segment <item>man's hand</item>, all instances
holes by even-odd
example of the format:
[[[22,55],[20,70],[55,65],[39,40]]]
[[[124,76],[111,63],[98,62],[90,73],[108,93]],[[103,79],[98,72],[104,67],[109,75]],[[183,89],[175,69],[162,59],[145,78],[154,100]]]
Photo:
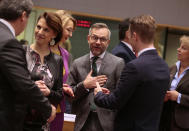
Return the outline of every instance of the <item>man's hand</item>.
[[[96,88],[96,82],[97,82],[101,85],[99,86],[104,86],[105,82],[107,81],[107,77],[104,75],[102,75],[94,77],[91,76],[92,72],[91,70],[85,79],[83,83],[85,88],[87,89]]]
[[[44,96],[48,96],[50,93],[50,89],[46,86],[44,81],[40,80],[36,81],[35,82],[35,83],[43,94]]]
[[[49,119],[46,121],[49,123],[53,121],[55,119],[56,115],[56,108],[52,105],[51,104],[52,110],[51,115]]]
[[[74,94],[72,88],[67,84],[63,84],[63,88],[62,86],[63,90],[63,92],[67,94],[72,97],[74,97]]]
[[[102,91],[102,89],[99,84],[100,83],[96,82],[96,88],[94,90],[94,97],[98,92]]]

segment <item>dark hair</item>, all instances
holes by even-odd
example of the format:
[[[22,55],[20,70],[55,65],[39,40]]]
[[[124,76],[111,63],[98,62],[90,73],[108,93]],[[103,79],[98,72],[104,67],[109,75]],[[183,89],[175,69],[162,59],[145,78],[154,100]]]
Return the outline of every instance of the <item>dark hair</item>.
[[[154,40],[156,29],[156,25],[155,20],[152,16],[148,15],[141,15],[136,17],[135,17],[131,19],[130,23],[130,27],[131,33],[135,32],[139,35],[142,42],[146,43],[153,42]]]
[[[0,18],[2,18],[8,21],[13,21],[17,19],[21,16],[24,11],[26,12],[27,16],[29,16],[29,14],[30,14],[32,10],[33,4],[31,0],[0,0]]]
[[[63,31],[62,27],[62,23],[61,19],[56,13],[52,12],[44,12],[43,14],[38,17],[37,22],[42,18],[44,18],[46,22],[48,27],[52,29],[56,34],[57,32],[57,35],[55,39],[54,37],[55,43],[57,43],[61,40]]]
[[[125,38],[126,32],[127,30],[128,32],[130,21],[130,20],[131,19],[127,18],[125,19],[119,23],[119,40],[123,40]]]

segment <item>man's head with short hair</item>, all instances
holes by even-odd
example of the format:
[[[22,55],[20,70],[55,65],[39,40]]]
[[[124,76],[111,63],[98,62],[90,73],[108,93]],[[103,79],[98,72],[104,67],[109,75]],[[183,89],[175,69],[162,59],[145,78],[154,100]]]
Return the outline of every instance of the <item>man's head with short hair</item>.
[[[33,5],[32,1],[30,0],[1,0],[0,3],[0,18],[4,19],[8,21],[13,21],[17,19],[22,16],[22,13],[25,12],[26,12],[26,14],[28,17],[31,12]]]
[[[98,29],[102,28],[106,28],[107,29],[109,33],[108,38],[110,41],[111,34],[110,30],[106,24],[104,23],[96,23],[92,25],[89,30],[89,35],[91,35],[91,33],[94,28]]]
[[[96,23],[94,24],[93,24],[89,30],[88,41],[90,49],[90,50],[94,56],[98,56],[102,54],[107,48],[110,42],[110,37],[111,33],[107,25],[103,23]]]
[[[152,43],[154,40],[156,29],[156,25],[155,20],[152,16],[148,15],[141,15],[136,17],[135,17],[131,19],[130,24],[130,28],[131,34],[132,36],[133,32],[136,32],[139,36],[142,42],[145,43]]]
[[[125,39],[126,35],[126,31],[128,31],[130,23],[130,19],[128,18],[125,19],[119,23],[119,39],[120,41]]]

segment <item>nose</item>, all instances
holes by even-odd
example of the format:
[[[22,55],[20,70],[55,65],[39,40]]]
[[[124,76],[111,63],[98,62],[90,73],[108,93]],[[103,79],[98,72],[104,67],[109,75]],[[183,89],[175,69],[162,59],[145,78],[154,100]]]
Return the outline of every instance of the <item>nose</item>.
[[[41,29],[39,29],[38,32],[40,34],[42,34],[43,30]]]
[[[100,44],[101,43],[99,37],[96,42],[98,44]]]
[[[180,51],[180,47],[176,49],[178,50],[177,51],[179,52]]]
[[[69,37],[72,37],[72,32],[70,32],[69,35]]]

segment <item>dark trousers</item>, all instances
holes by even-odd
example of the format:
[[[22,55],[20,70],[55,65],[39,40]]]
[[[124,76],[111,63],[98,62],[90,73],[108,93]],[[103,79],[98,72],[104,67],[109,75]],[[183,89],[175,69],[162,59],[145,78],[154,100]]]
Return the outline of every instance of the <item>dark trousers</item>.
[[[80,130],[83,131],[103,131],[103,129],[100,123],[97,112],[93,112],[91,111],[82,129]]]

